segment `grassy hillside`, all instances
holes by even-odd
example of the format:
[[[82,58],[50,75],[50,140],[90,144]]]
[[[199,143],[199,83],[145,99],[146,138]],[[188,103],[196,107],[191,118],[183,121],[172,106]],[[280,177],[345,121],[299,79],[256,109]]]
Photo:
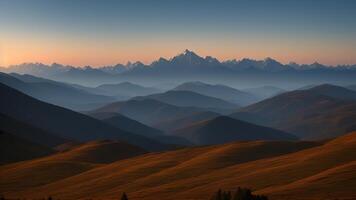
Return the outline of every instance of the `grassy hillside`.
[[[33,197],[42,195],[49,194],[63,198],[104,197],[114,197],[120,194],[124,190],[128,192],[132,199],[154,199],[155,193],[159,192],[163,199],[172,199],[173,196],[180,200],[193,195],[198,195],[200,199],[204,199],[217,189],[219,184],[215,185],[209,192],[201,192],[198,194],[188,192],[191,189],[211,185],[207,183],[223,181],[218,174],[225,170],[231,171],[228,169],[261,159],[270,158],[281,155],[320,145],[319,143],[311,142],[268,142],[258,141],[256,142],[238,142],[222,145],[194,148],[190,148],[162,153],[153,153],[144,155],[102,166],[68,178],[56,181],[49,184],[44,184],[40,187],[35,188],[29,187],[27,191],[6,194],[9,196],[20,195]],[[189,195],[183,194],[187,191]]]
[[[92,142],[86,143],[73,148],[67,151],[55,154],[50,156],[32,160],[25,161],[7,165],[0,167],[0,176],[2,177],[0,180],[0,191],[19,191],[46,184],[72,176],[94,168],[100,166],[104,163],[108,163],[135,156],[146,153],[143,149],[120,141],[94,141]]]

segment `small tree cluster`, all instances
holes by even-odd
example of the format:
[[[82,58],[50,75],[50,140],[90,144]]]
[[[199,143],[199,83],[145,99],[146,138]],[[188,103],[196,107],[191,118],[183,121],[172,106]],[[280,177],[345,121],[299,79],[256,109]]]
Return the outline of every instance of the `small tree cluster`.
[[[252,194],[251,190],[246,188],[241,188],[239,187],[235,192],[218,190],[212,197],[211,200],[268,200],[267,196],[261,195],[256,195]]]

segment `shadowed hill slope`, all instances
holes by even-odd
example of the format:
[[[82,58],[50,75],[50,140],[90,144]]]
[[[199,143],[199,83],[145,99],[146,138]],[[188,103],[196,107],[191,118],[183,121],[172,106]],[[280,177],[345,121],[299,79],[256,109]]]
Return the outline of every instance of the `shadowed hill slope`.
[[[34,143],[18,137],[14,135],[4,132],[0,130],[0,165],[15,162],[32,159],[49,155],[50,154],[54,153],[54,151],[48,147],[43,146],[39,144]]]
[[[103,121],[107,123],[120,128],[127,131],[141,135],[144,135],[148,137],[152,137],[156,136],[163,135],[163,132],[159,130],[153,128],[131,119],[122,115],[118,113],[103,113],[98,112],[94,113],[89,113],[89,116]]]
[[[44,146],[51,147],[52,147],[68,142],[69,140],[60,137],[48,132],[30,125],[19,121],[0,113],[0,131],[4,131],[5,132],[10,133],[15,136]]]
[[[132,132],[132,133],[154,139],[162,143],[166,144],[187,145],[191,145],[191,143],[187,140],[181,137],[173,136],[169,136],[157,129],[148,126],[117,113],[94,113],[89,115],[93,117],[102,120],[102,121],[111,125],[115,127],[117,127],[123,130]]]

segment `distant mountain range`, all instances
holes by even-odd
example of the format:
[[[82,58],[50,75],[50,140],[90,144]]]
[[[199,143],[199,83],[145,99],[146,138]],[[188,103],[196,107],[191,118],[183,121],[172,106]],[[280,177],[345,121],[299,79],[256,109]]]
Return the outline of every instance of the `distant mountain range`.
[[[67,66],[55,63],[51,65],[46,65],[39,63],[26,63],[18,65],[9,66],[8,68],[2,68],[0,71],[8,72],[14,72],[22,74],[28,74],[50,78],[57,80],[93,86],[109,83],[114,83],[126,81],[141,83],[157,84],[161,81],[172,81],[185,82],[191,80],[207,81],[219,83],[232,83],[236,85],[253,87],[259,85],[266,85],[294,80],[294,85],[290,84],[292,86],[300,84],[301,74],[304,79],[304,84],[308,83],[337,82],[341,80],[343,82],[352,80],[356,73],[356,65],[327,66],[317,63],[300,65],[295,63],[283,64],[271,58],[267,58],[263,60],[258,60],[248,59],[220,61],[210,56],[202,57],[191,51],[185,50],[184,52],[170,59],[161,58],[148,65],[139,62],[133,63],[129,63],[125,65],[119,64],[112,66],[106,66],[95,68],[89,66],[82,68],[71,66]]]

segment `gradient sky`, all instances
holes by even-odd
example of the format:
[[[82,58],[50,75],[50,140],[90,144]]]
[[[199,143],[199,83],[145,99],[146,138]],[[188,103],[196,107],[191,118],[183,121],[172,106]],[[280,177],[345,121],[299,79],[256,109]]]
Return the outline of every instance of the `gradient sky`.
[[[278,1],[254,0],[217,1],[201,0],[129,0],[125,1],[114,0],[0,0],[0,67],[25,62],[42,62],[48,64],[55,62],[79,66],[91,65],[95,66],[108,65],[138,60],[148,63],[160,57],[171,57],[186,49],[190,49],[203,56],[211,55],[221,60],[236,58],[240,59],[244,57],[259,59],[271,57],[285,63],[292,61],[300,63],[311,63],[315,61],[325,64],[356,64],[356,0],[282,0]]]

